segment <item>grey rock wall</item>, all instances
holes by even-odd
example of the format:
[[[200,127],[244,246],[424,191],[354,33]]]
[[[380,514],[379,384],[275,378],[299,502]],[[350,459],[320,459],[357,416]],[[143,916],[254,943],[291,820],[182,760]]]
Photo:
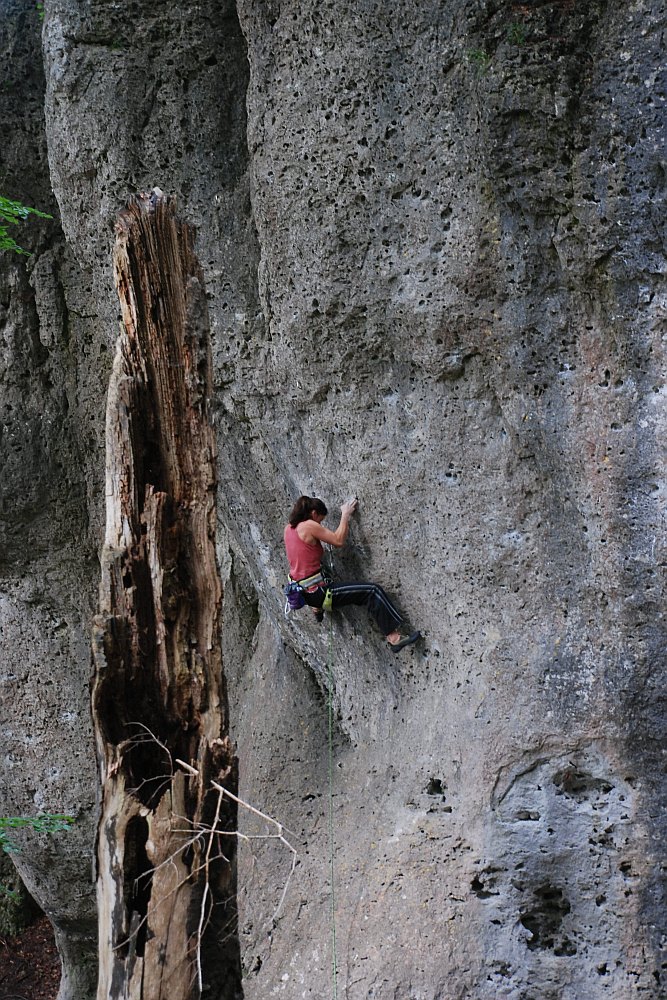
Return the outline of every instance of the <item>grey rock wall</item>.
[[[423,647],[395,663],[346,621],[334,625],[335,674],[344,742],[336,750],[335,789],[341,979],[351,996],[414,997],[659,996],[664,987],[658,916],[664,887],[657,873],[661,802],[658,748],[663,729],[660,684],[664,628],[660,578],[664,547],[660,429],[663,421],[664,229],[658,206],[664,195],[664,76],[657,70],[664,23],[658,9],[642,4],[620,13],[602,4],[421,4],[384,21],[381,4],[241,5],[251,64],[248,135],[260,248],[260,288],[270,337],[262,398],[253,412],[268,451],[266,493],[284,470],[290,490],[362,497],[360,515],[339,571],[382,579],[428,636]],[[281,655],[266,668],[271,639],[265,632],[243,679],[239,746],[252,734],[249,787],[273,786],[275,805],[307,845],[300,886],[278,927],[289,927],[298,947],[284,950],[266,926],[279,891],[258,906],[257,879],[248,886],[249,995],[322,996],[328,983],[325,734],[309,720],[324,707],[295,680],[307,665],[326,669],[327,638],[301,623],[287,634],[301,661]],[[254,588],[280,555],[273,511],[266,530],[251,524],[241,547],[261,563]],[[257,713],[275,684],[280,697],[275,745]],[[250,507],[261,470],[250,470],[237,519]],[[289,778],[276,776],[276,759],[291,761]]]
[[[16,233],[19,244],[35,252],[31,258],[3,254],[0,263],[0,616],[0,814],[32,817],[42,812],[73,815],[73,829],[50,837],[16,833],[21,852],[12,856],[30,892],[51,919],[66,969],[63,996],[91,997],[96,977],[96,926],[91,851],[94,833],[95,775],[88,700],[90,618],[97,584],[96,553],[98,542],[90,528],[87,498],[91,483],[98,479],[100,427],[85,406],[94,392],[102,399],[106,383],[97,371],[83,314],[92,310],[85,303],[84,285],[63,239],[49,177],[44,116],[44,90],[39,21],[33,4],[4,1],[0,6],[0,193],[55,215],[53,220],[34,220]]]
[[[30,705],[44,703],[44,719],[76,707],[73,730],[84,761],[76,777],[51,781],[58,795],[91,805],[92,749],[86,754],[86,622],[96,597],[95,554],[101,540],[104,388],[118,305],[111,284],[111,223],[129,193],[156,185],[177,195],[185,217],[198,226],[214,336],[221,563],[227,576],[222,639],[244,797],[292,829],[300,860],[281,904],[291,857],[282,844],[258,841],[240,853],[241,927],[248,998],[326,996],[331,990],[326,672],[334,670],[336,724],[333,742],[338,985],[348,998],[579,1000],[664,995],[664,11],[658,2],[421,2],[388,10],[380,2],[180,4],[46,2],[43,81],[17,46],[31,36],[28,2],[7,4],[8,65],[32,67],[17,87],[11,145],[19,195],[47,204],[52,183],[66,242],[53,231],[28,264],[3,261],[3,462],[13,463],[3,527],[3,661],[13,664],[7,691],[23,692],[22,732],[31,734]],[[416,650],[393,656],[361,612],[334,618],[332,637],[303,613],[285,620],[280,591],[282,526],[294,497],[317,493],[334,509],[350,493],[361,500],[349,543],[335,561],[339,576],[378,579],[426,635]],[[50,786],[42,763],[3,724],[3,777],[10,774],[6,746],[23,762],[17,809]],[[63,838],[81,853],[77,880],[64,860],[58,874],[77,898],[91,900],[82,842]],[[71,757],[72,738],[43,722],[55,768]],[[24,163],[23,142],[35,152],[40,188]],[[55,887],[41,889],[54,914]]]

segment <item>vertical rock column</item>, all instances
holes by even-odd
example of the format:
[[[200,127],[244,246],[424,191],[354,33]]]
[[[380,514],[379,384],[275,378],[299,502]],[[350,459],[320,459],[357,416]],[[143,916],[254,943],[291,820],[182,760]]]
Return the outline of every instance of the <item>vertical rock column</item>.
[[[171,201],[157,190],[135,199],[118,219],[114,266],[123,319],[108,395],[106,480],[107,516],[99,610],[94,629],[94,674],[92,700],[102,794],[97,856],[100,939],[99,998],[189,999],[200,996],[202,982],[210,987],[206,995],[227,999],[239,995],[240,974],[235,901],[235,807],[211,788],[212,779],[232,791],[237,787],[236,763],[227,734],[227,710],[219,642],[221,587],[215,556],[215,437],[207,416],[211,388],[209,328],[203,279],[193,249],[193,231],[176,219]],[[198,777],[188,777],[177,765],[179,759],[197,768]]]

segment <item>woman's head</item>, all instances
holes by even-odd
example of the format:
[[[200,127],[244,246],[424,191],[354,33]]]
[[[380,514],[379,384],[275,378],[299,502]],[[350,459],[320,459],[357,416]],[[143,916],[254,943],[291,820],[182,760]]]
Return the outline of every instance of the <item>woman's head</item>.
[[[324,503],[318,498],[306,496],[301,496],[296,502],[293,507],[289,517],[289,523],[293,528],[303,521],[311,519],[313,512],[323,517],[327,515],[327,509]]]

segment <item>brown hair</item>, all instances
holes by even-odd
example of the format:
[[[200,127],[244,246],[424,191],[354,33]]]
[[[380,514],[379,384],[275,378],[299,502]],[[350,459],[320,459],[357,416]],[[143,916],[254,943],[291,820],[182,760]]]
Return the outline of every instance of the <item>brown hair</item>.
[[[300,523],[311,518],[311,514],[313,511],[322,516],[326,516],[327,509],[324,503],[318,498],[306,496],[301,496],[294,505],[290,514],[288,523],[294,528]]]

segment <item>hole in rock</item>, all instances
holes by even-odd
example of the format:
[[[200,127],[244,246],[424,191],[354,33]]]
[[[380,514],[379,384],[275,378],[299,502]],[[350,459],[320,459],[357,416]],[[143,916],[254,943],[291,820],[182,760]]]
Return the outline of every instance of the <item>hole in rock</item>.
[[[579,769],[574,765],[556,772],[553,777],[553,782],[559,790],[556,794],[564,794],[577,800],[582,801],[609,793],[614,785],[602,778],[597,778],[589,773]]]
[[[429,795],[444,795],[444,789],[442,781],[440,779],[431,777],[429,780],[426,789],[426,793]]]
[[[471,889],[479,899],[487,899],[501,894],[497,891],[493,892],[487,888],[487,883],[484,882],[484,875],[487,873],[480,873],[480,875],[474,877],[471,883]],[[492,874],[490,871],[488,874]]]
[[[530,950],[543,949],[552,949],[556,955],[576,955],[576,946],[566,937],[556,940],[564,917],[570,912],[570,904],[560,888],[546,884],[533,891],[533,905],[522,913],[520,917],[521,924],[532,934],[526,945]]]

